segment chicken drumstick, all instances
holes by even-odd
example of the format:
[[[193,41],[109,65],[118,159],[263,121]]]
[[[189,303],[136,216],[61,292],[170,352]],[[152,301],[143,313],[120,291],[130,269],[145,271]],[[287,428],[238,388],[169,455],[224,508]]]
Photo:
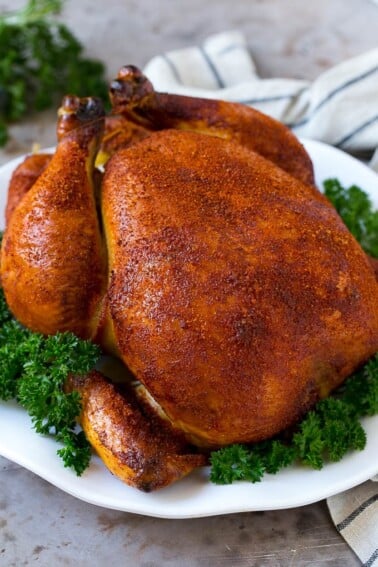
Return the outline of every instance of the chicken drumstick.
[[[96,98],[81,99],[71,96],[66,96],[59,112],[58,129],[58,148],[48,164],[13,212],[4,236],[1,262],[2,282],[7,302],[15,316],[26,326],[47,334],[69,330],[82,337],[91,338],[97,329],[100,304],[106,285],[106,255],[96,209],[93,179],[93,165],[104,126],[104,111],[101,102]]]

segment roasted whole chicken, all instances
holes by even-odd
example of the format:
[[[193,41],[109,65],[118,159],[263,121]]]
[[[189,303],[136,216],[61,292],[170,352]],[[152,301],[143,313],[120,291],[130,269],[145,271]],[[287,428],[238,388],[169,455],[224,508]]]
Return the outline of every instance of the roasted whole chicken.
[[[66,388],[81,391],[83,404],[81,423],[90,441],[113,473],[143,491],[165,486],[206,462],[206,450],[237,442],[253,442],[268,438],[294,424],[315,402],[324,397],[378,350],[378,286],[373,266],[325,197],[315,188],[312,165],[307,153],[291,132],[275,120],[239,104],[156,93],[147,79],[134,67],[124,67],[109,89],[114,115],[105,118],[100,101],[66,96],[59,111],[57,149],[53,155],[30,155],[14,173],[9,189],[7,224],[1,256],[1,277],[7,301],[15,316],[29,328],[47,334],[68,330],[99,343],[106,351],[120,358],[139,383],[114,385],[97,371],[81,378],[70,377]],[[94,165],[104,165],[104,175]]]

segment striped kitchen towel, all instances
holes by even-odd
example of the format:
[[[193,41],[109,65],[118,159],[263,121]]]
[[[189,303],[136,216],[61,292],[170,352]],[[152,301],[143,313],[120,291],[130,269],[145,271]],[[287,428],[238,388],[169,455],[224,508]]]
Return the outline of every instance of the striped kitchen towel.
[[[250,105],[288,125],[299,136],[320,140],[349,152],[371,158],[370,165],[378,171],[378,48],[342,63],[324,72],[314,82],[281,78],[260,79],[244,38],[238,31],[218,34],[210,37],[201,46],[182,49],[154,57],[144,70],[157,91],[240,102]],[[370,481],[360,486],[328,499],[327,503],[336,528],[366,566],[378,566],[378,483]]]
[[[340,64],[324,72],[314,82],[281,78],[260,79],[254,63],[248,50],[244,36],[235,30],[211,36],[201,46],[182,49],[154,57],[146,66],[145,71],[157,90],[179,94],[227,100],[248,104],[274,117],[288,125],[298,136],[320,140],[353,153],[371,155],[378,146],[378,48]]]
[[[328,498],[327,503],[331,516],[336,528],[349,544],[361,560],[365,567],[371,567],[378,564],[378,496],[377,483],[370,481],[340,494]]]

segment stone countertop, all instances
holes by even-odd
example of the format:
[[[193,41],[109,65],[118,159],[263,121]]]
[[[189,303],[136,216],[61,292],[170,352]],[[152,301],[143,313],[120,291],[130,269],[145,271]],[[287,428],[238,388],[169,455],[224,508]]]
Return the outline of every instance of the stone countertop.
[[[327,564],[341,567],[359,565],[359,561],[335,529],[331,521],[324,501],[297,509],[231,515],[178,521],[157,519],[99,508],[76,499],[45,482],[28,471],[0,457],[0,565],[5,567],[35,564],[46,566],[73,565],[78,566],[103,566],[110,562],[144,567],[171,566],[189,567],[298,566]],[[312,79],[332,65],[377,46],[378,6],[369,0],[319,0],[309,3],[298,0],[236,0],[230,4],[229,0],[196,0],[177,2],[170,0],[109,0],[105,3],[97,0],[67,0],[62,17],[86,47],[88,55],[102,59],[107,65],[109,78],[114,76],[121,64],[132,63],[142,66],[156,53],[198,43],[211,33],[236,28],[244,32],[260,73],[264,77],[280,76]],[[11,128],[11,140],[6,148],[0,152],[0,164],[31,149],[33,143],[38,142],[42,147],[52,145],[55,140],[55,112],[47,112],[30,118]],[[0,11],[23,5],[23,1],[0,0]]]

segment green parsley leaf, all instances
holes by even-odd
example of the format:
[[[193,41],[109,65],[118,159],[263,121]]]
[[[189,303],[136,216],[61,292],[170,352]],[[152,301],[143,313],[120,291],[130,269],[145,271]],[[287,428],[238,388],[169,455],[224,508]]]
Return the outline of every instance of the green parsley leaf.
[[[91,457],[91,449],[83,431],[75,432],[67,428],[59,433],[57,436],[57,440],[63,443],[63,447],[56,452],[62,459],[65,467],[73,468],[78,476],[81,476],[82,474],[89,465]]]
[[[217,484],[230,484],[237,480],[244,480],[252,482],[256,482],[260,481],[264,473],[264,465],[259,455],[246,447],[242,445],[234,444],[212,453],[210,457],[211,467],[210,480]]]
[[[340,388],[338,392],[341,399],[350,406],[357,417],[377,415],[378,411],[378,352],[372,359],[368,361],[366,365],[353,376],[353,378],[347,380]]]

